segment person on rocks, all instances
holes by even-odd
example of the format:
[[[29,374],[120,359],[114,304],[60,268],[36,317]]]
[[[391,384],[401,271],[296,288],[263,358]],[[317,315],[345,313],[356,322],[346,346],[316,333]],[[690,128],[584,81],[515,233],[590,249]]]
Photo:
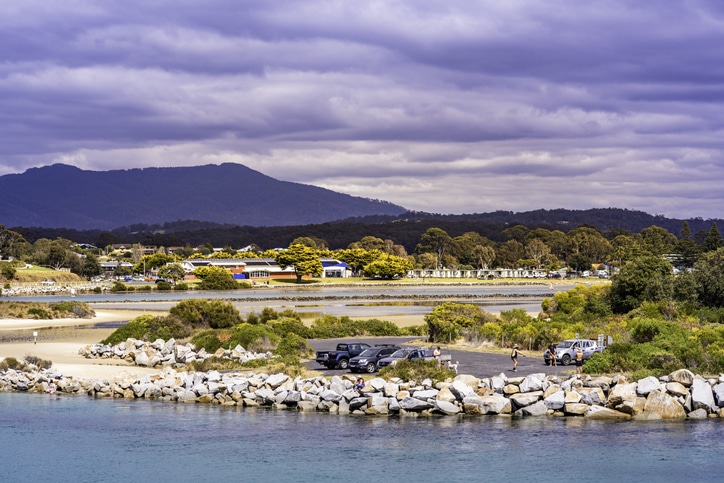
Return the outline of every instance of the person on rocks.
[[[526,356],[519,351],[519,346],[515,343],[511,352],[511,358],[513,362],[513,367],[512,371],[517,373],[518,357],[519,356],[523,357]]]
[[[51,395],[55,394],[56,390],[56,386],[54,382],[55,381],[51,381],[48,386],[48,388],[47,392]]]
[[[549,347],[549,365],[552,366],[556,367],[556,348],[557,344],[554,342],[552,342]]]
[[[575,362],[576,368],[576,373],[578,374],[582,374],[583,356],[583,352],[582,350],[579,346],[576,350]]]
[[[356,390],[360,390],[364,388],[365,386],[365,382],[364,380],[360,375],[354,385],[354,389]]]

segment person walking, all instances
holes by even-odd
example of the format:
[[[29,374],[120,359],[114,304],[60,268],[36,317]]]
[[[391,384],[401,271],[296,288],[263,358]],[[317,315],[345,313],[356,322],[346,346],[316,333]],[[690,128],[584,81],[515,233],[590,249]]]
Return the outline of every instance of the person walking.
[[[515,343],[511,352],[511,358],[513,362],[513,367],[512,371],[517,372],[518,359],[518,355],[524,357],[524,353],[523,355],[519,350],[519,346]]]

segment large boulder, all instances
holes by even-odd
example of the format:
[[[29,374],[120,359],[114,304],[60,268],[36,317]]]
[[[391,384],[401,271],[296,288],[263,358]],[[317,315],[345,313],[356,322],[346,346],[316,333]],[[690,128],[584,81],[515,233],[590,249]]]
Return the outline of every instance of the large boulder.
[[[541,391],[537,391],[533,392],[512,394],[509,399],[519,408],[531,405],[537,402],[542,398],[543,392]]]
[[[652,391],[661,389],[661,385],[659,381],[656,377],[651,376],[643,379],[639,380],[636,388],[636,392],[638,396],[646,397]]]
[[[693,383],[695,376],[692,372],[686,369],[680,369],[669,374],[668,378],[670,382],[677,382],[689,388]]]
[[[589,406],[585,418],[600,420],[601,419],[629,419],[632,417],[630,415],[625,413],[608,408],[600,406]]]
[[[650,412],[658,414],[664,419],[682,419],[686,418],[686,413],[684,409],[677,399],[659,390],[654,390],[648,394],[644,408],[644,412]]]
[[[474,389],[469,385],[461,380],[456,379],[448,388],[450,392],[454,395],[457,400],[462,401],[465,397],[474,393]]]
[[[694,379],[691,388],[691,393],[693,409],[699,409],[699,408],[707,410],[707,412],[711,412],[716,406],[712,389],[708,382],[698,377]]]
[[[521,408],[520,411],[524,416],[543,416],[547,414],[548,409],[544,401],[538,401],[537,403]]]
[[[453,415],[457,414],[461,411],[460,407],[456,404],[451,402],[440,400],[436,400],[435,405],[436,409],[441,412],[448,415]]]
[[[717,383],[712,389],[718,408],[724,408],[724,383]]]
[[[565,404],[565,393],[562,389],[556,392],[545,398],[543,402],[548,409],[557,410],[562,409]]]
[[[564,406],[564,413],[568,415],[583,416],[587,414],[589,407],[589,405],[581,403],[566,403]]]
[[[453,383],[458,382],[462,383],[474,389],[478,387],[481,383],[480,379],[474,376],[467,374],[459,374],[454,378]]]
[[[681,396],[685,397],[689,395],[689,390],[682,384],[678,382],[668,382],[665,386],[667,392],[674,396]]]
[[[606,397],[603,390],[599,387],[583,387],[576,390],[577,393],[580,394],[580,401],[586,404],[591,405],[603,405],[606,400]]]
[[[400,408],[404,410],[409,411],[416,412],[421,411],[435,407],[433,403],[413,397],[406,397],[399,402]]]
[[[610,409],[620,404],[626,400],[632,401],[636,399],[637,395],[636,390],[636,382],[633,383],[617,384],[610,390],[606,404]]]
[[[525,377],[523,381],[519,385],[520,391],[524,393],[528,392],[541,391],[546,377],[544,373],[537,373],[535,374],[531,374]]]

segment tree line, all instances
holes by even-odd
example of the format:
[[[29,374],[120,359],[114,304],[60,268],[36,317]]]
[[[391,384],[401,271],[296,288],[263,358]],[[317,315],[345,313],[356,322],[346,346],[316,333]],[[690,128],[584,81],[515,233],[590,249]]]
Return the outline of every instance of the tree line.
[[[83,249],[73,241],[60,237],[53,240],[41,238],[31,243],[20,233],[0,226],[0,260],[12,259],[57,269],[66,269],[88,278],[101,274],[99,259],[130,261],[135,265],[131,272],[141,273],[192,257],[239,258],[265,257],[274,259],[283,267],[294,266],[299,278],[304,275],[319,275],[322,269],[319,259],[325,257],[333,258],[346,262],[355,274],[373,277],[390,278],[403,275],[413,268],[463,270],[499,268],[515,268],[547,270],[566,268],[581,272],[602,264],[611,267],[620,267],[628,261],[647,255],[666,259],[674,266],[684,269],[691,268],[704,254],[715,251],[724,244],[716,223],[712,222],[711,229],[693,235],[686,220],[678,236],[661,227],[649,226],[637,234],[618,229],[602,232],[590,225],[583,225],[565,232],[557,229],[535,228],[519,225],[503,228],[493,239],[472,230],[454,237],[440,227],[430,227],[421,234],[411,252],[395,240],[374,235],[366,235],[342,248],[332,249],[326,239],[313,235],[301,236],[291,240],[286,250],[263,249],[252,243],[244,252],[227,243],[220,252],[209,243],[193,246],[187,242],[172,254],[162,245],[154,255],[142,255],[139,243],[124,251],[112,252],[110,242],[95,249]],[[6,279],[12,279],[13,265],[5,262],[0,273]],[[128,274],[120,266],[118,275]],[[378,224],[367,228],[378,228]]]

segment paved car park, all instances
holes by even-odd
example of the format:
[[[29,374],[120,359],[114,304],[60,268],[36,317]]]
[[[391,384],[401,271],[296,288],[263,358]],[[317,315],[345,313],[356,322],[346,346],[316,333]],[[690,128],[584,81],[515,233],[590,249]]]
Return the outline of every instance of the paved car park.
[[[441,344],[442,356],[449,355],[452,362],[459,362],[458,373],[470,374],[479,377],[488,377],[504,373],[509,377],[522,376],[534,373],[556,374],[564,376],[575,373],[575,366],[560,366],[552,367],[544,365],[543,358],[539,352],[529,353],[524,350],[520,352],[524,355],[518,358],[518,372],[512,372],[512,362],[509,355],[458,350],[451,350]],[[421,344],[413,342],[421,339],[417,337],[379,337],[377,338],[330,339],[317,339],[308,341],[315,351],[320,350],[330,350],[335,348],[338,342],[358,341],[367,343],[373,346],[377,344],[396,344],[404,346],[419,346],[430,347],[436,345],[427,343]],[[327,369],[314,361],[310,361],[308,367],[329,376],[336,375],[351,374],[349,370]]]

